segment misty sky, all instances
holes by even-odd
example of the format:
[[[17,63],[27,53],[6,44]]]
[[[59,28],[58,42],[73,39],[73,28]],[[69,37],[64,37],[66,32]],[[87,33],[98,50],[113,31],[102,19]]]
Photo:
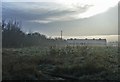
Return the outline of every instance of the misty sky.
[[[48,36],[59,36],[60,34],[60,30],[63,30],[63,35],[66,36],[85,36],[104,35],[117,35],[118,33],[118,0],[73,0],[53,0],[55,1],[49,0],[37,0],[40,2],[31,1],[33,2],[15,2],[15,0],[9,0],[9,2],[7,2],[7,0],[3,1],[5,2],[2,2],[2,19],[6,20],[10,20],[11,19],[21,21],[22,25],[22,30],[25,32],[39,32]]]

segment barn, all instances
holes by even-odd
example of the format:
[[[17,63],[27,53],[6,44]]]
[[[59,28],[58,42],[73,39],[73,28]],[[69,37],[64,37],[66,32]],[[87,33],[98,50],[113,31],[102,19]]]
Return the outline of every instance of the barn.
[[[85,38],[87,39],[67,39],[67,41],[68,45],[73,46],[105,46],[106,44],[106,39],[100,39],[102,38],[96,39],[92,38],[94,39],[89,39]]]

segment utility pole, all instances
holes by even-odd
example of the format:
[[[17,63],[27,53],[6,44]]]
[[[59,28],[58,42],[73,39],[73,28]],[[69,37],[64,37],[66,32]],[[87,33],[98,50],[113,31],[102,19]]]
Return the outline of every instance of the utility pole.
[[[62,29],[61,31],[61,41],[62,39]]]

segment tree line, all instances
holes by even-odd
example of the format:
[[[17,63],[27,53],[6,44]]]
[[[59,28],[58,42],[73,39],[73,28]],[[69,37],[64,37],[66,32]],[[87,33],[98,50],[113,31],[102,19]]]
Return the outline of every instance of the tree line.
[[[7,21],[2,21],[2,47],[5,48],[11,48],[24,47],[39,46],[44,47],[42,46],[47,46],[60,45],[65,43],[65,40],[62,40],[59,38],[54,39],[48,38],[44,35],[41,34],[37,32],[31,33],[27,33],[27,34],[21,30],[21,26],[19,22],[15,21],[11,21],[5,22]]]

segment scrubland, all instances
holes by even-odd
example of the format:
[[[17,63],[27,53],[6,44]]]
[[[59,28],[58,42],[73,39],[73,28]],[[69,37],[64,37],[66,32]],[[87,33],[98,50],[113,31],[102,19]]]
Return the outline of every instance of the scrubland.
[[[118,47],[102,46],[70,46],[60,47],[52,46],[50,47],[36,47],[16,48],[3,48],[2,53],[2,64],[3,62],[2,68],[3,76],[3,80],[65,80],[69,78],[69,79],[88,80],[120,80],[119,78],[120,74],[119,69],[120,69],[120,65],[119,60],[118,62],[119,56]]]

